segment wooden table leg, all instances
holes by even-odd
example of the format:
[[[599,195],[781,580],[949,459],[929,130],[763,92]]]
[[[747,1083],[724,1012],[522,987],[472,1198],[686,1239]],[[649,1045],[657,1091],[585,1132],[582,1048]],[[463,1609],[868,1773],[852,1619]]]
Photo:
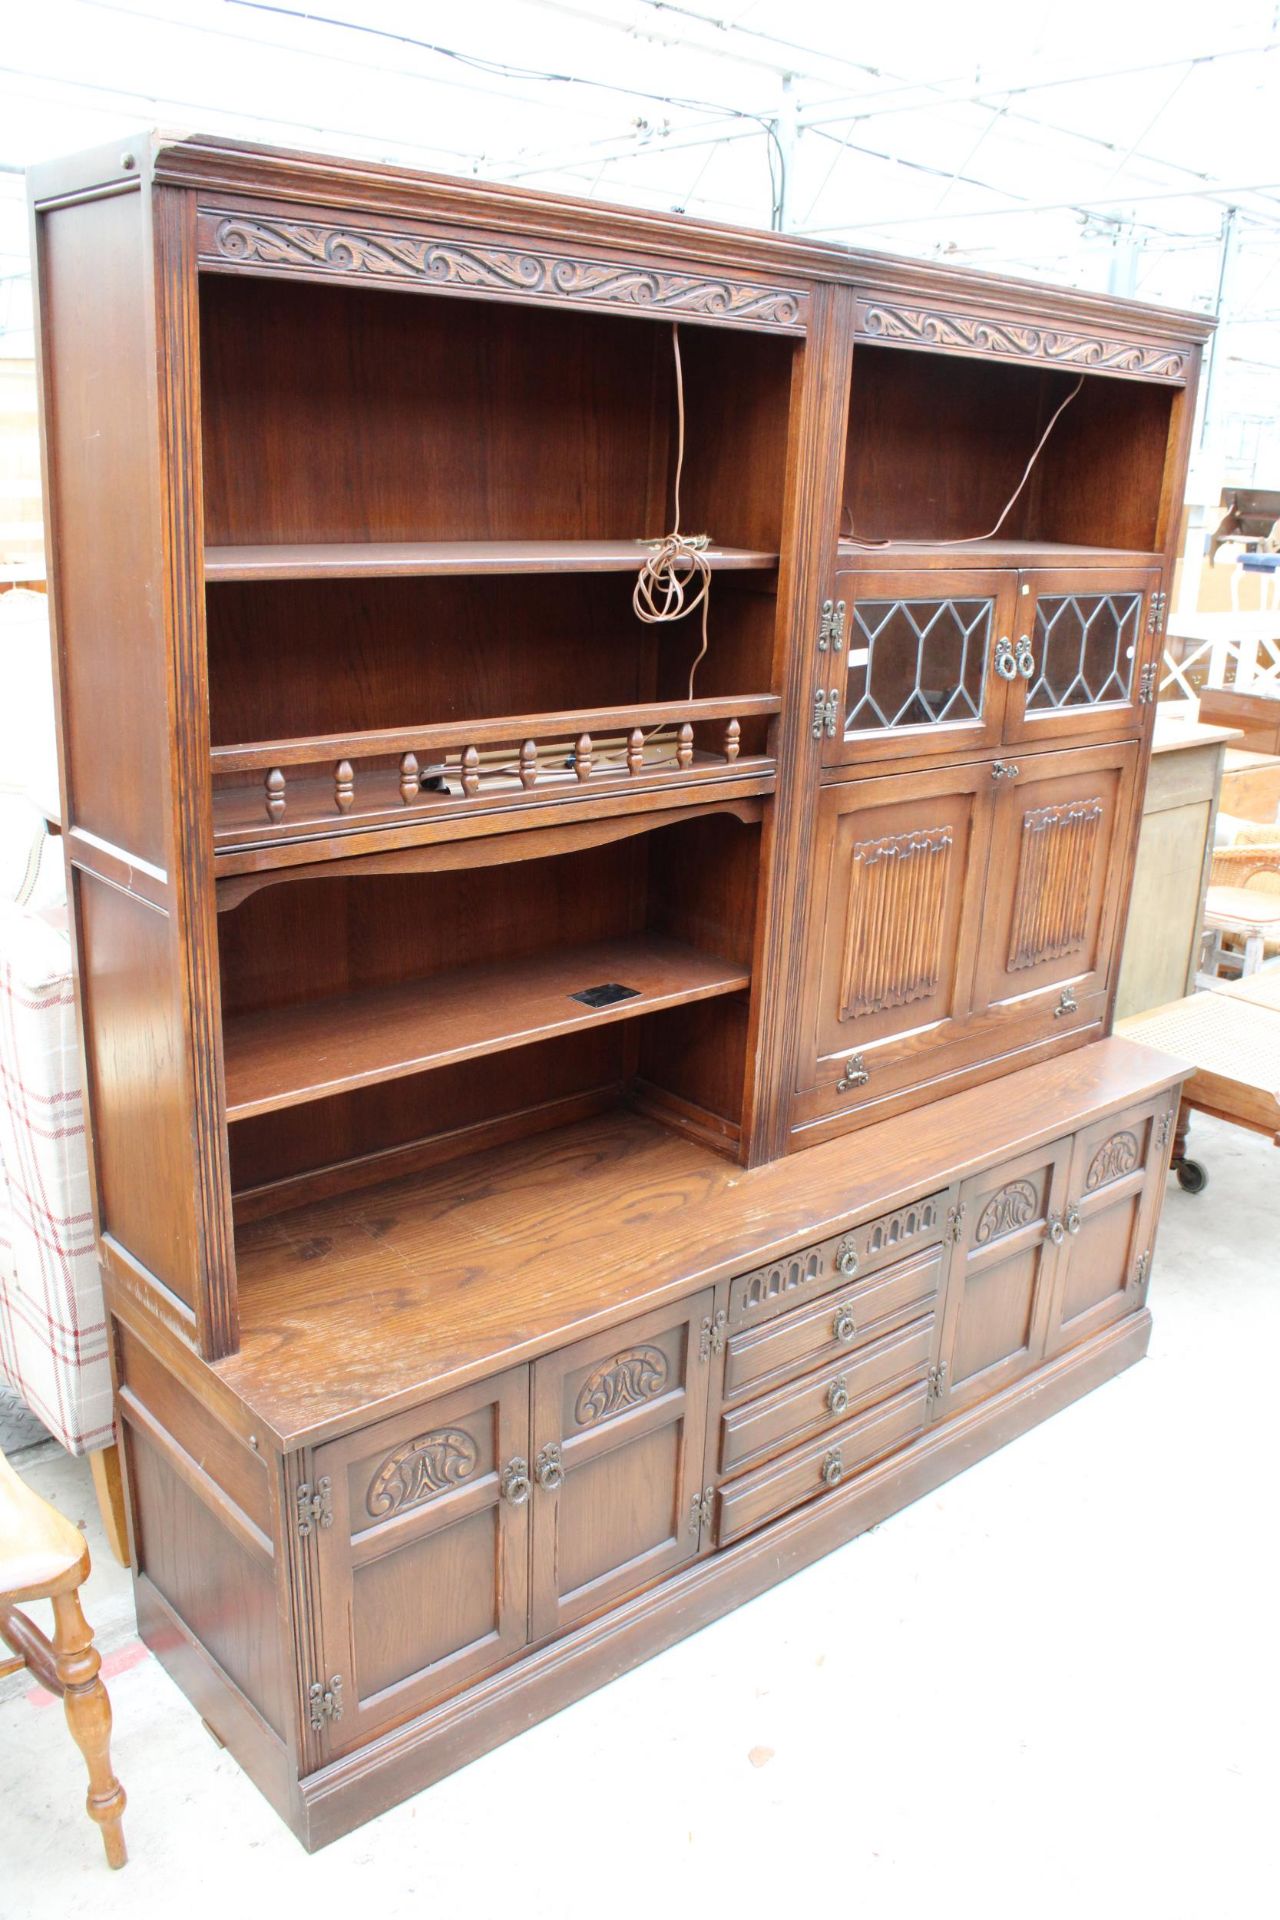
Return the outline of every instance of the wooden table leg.
[[[118,1444],[114,1444],[89,1454],[90,1463],[100,1516],[111,1551],[122,1566],[129,1566],[128,1533]]]
[[[112,1771],[110,1757],[111,1708],[107,1692],[99,1677],[100,1658],[81,1608],[78,1588],[52,1596],[55,1628],[53,1642],[57,1677],[62,1687],[69,1730],[85,1758],[90,1784],[86,1803],[89,1816],[100,1825],[109,1866],[122,1868],[127,1857],[121,1819],[125,1805],[125,1793]]]

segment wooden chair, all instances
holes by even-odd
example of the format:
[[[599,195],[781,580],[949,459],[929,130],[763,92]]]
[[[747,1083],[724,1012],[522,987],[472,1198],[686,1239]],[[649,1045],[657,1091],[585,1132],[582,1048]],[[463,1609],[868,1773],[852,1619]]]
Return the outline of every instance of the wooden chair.
[[[70,1732],[84,1756],[89,1775],[88,1814],[101,1828],[109,1866],[122,1867],[127,1857],[122,1827],[125,1793],[112,1771],[109,1752],[111,1717],[109,1698],[99,1675],[100,1659],[80,1604],[79,1589],[90,1572],[90,1556],[83,1535],[53,1507],[25,1485],[0,1452],[0,1638],[17,1657],[0,1663],[0,1677],[26,1666],[49,1691],[62,1696]],[[49,1598],[53,1607],[54,1633],[52,1643],[15,1603]]]
[[[1251,884],[1263,876],[1275,876],[1280,884],[1280,845],[1240,845],[1214,851],[1205,903],[1205,926],[1217,935],[1211,970],[1223,963],[1239,965],[1244,978],[1261,968],[1268,946],[1280,943],[1280,891]],[[1225,936],[1244,943],[1243,957],[1223,946]]]

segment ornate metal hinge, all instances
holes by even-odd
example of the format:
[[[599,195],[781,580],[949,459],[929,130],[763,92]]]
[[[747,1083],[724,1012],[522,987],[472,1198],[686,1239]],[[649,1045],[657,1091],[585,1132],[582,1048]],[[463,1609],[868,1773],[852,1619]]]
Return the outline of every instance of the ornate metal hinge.
[[[936,1404],[941,1398],[944,1391],[947,1374],[947,1365],[945,1361],[931,1367],[928,1376],[927,1399],[931,1405]]]
[[[959,1203],[948,1208],[946,1218],[946,1226],[947,1238],[954,1244],[959,1244],[963,1234],[963,1223],[966,1210],[964,1203]]]
[[[823,734],[827,701],[827,691],[824,687],[820,686],[815,689],[811,729],[812,739],[821,740]]]
[[[1066,1017],[1078,1011],[1078,1003],[1071,987],[1065,987],[1061,992],[1058,1004],[1054,1009],[1053,1018],[1059,1018]]]
[[[1151,1262],[1151,1254],[1148,1249],[1140,1255],[1135,1264],[1131,1282],[1134,1291],[1141,1291],[1148,1279]]]
[[[1168,1146],[1173,1127],[1174,1115],[1174,1110],[1171,1106],[1163,1115],[1159,1123],[1157,1135],[1157,1143],[1162,1149]]]
[[[836,1091],[841,1094],[869,1084],[870,1073],[861,1054],[854,1054],[846,1059],[842,1075],[836,1083]]]
[[[1151,594],[1148,608],[1147,629],[1149,634],[1154,635],[1162,631],[1164,626],[1167,608],[1167,592],[1157,591]]]
[[[310,1708],[310,1726],[316,1732],[322,1732],[327,1721],[338,1722],[343,1716],[341,1675],[335,1674],[330,1679],[326,1688],[324,1681],[315,1681],[309,1686],[308,1697]]]
[[[832,739],[836,737],[839,706],[839,688],[832,688],[828,695],[824,712],[824,726],[827,737]]]
[[[700,1493],[695,1492],[692,1499],[689,1527],[689,1531],[696,1539],[700,1538],[702,1531],[710,1526],[712,1517],[714,1487],[708,1486]]]
[[[843,599],[836,601],[828,599],[823,602],[821,611],[818,644],[818,651],[840,652],[843,648],[846,624],[846,603]]]
[[[722,1309],[713,1315],[706,1316],[702,1323],[699,1348],[699,1358],[704,1363],[709,1362],[711,1355],[722,1353],[725,1344],[727,1325],[727,1312]]]
[[[1139,680],[1138,697],[1139,704],[1150,704],[1155,696],[1155,688],[1158,669],[1156,663],[1150,663],[1142,669]]]
[[[305,1481],[300,1483],[296,1491],[297,1531],[302,1540],[310,1537],[316,1524],[325,1530],[333,1525],[332,1484],[330,1476],[321,1476],[314,1484]]]

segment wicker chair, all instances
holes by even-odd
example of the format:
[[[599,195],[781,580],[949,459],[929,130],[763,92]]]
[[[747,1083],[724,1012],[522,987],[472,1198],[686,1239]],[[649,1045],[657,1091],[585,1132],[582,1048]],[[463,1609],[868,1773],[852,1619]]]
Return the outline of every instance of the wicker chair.
[[[1223,964],[1246,977],[1258,971],[1268,954],[1280,952],[1280,843],[1223,847],[1214,852],[1205,904],[1205,927],[1215,935],[1210,970],[1216,973]],[[1237,943],[1244,943],[1242,956]]]

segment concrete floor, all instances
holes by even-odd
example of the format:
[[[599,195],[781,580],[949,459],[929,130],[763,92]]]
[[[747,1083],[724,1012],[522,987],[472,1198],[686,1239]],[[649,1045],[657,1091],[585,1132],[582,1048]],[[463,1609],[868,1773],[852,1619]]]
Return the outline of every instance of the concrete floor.
[[[9,1920],[284,1914],[527,1916],[577,1920],[731,1909],[736,1916],[863,1913],[873,1920],[980,1915],[986,1920],[1228,1920],[1276,1912],[1277,1580],[1274,1416],[1269,1406],[1280,1348],[1280,1157],[1260,1138],[1205,1121],[1193,1133],[1212,1185],[1196,1200],[1170,1185],[1153,1286],[1155,1338],[1146,1362],[807,1572],[318,1855],[308,1859],[132,1634],[127,1586],[101,1545],[87,1471],[60,1455],[27,1459],[30,1478],[86,1524],[98,1558],[88,1608],[107,1650],[131,1864],[112,1876],[82,1809],[83,1782],[58,1709],[19,1679],[0,1700],[0,1917]]]

